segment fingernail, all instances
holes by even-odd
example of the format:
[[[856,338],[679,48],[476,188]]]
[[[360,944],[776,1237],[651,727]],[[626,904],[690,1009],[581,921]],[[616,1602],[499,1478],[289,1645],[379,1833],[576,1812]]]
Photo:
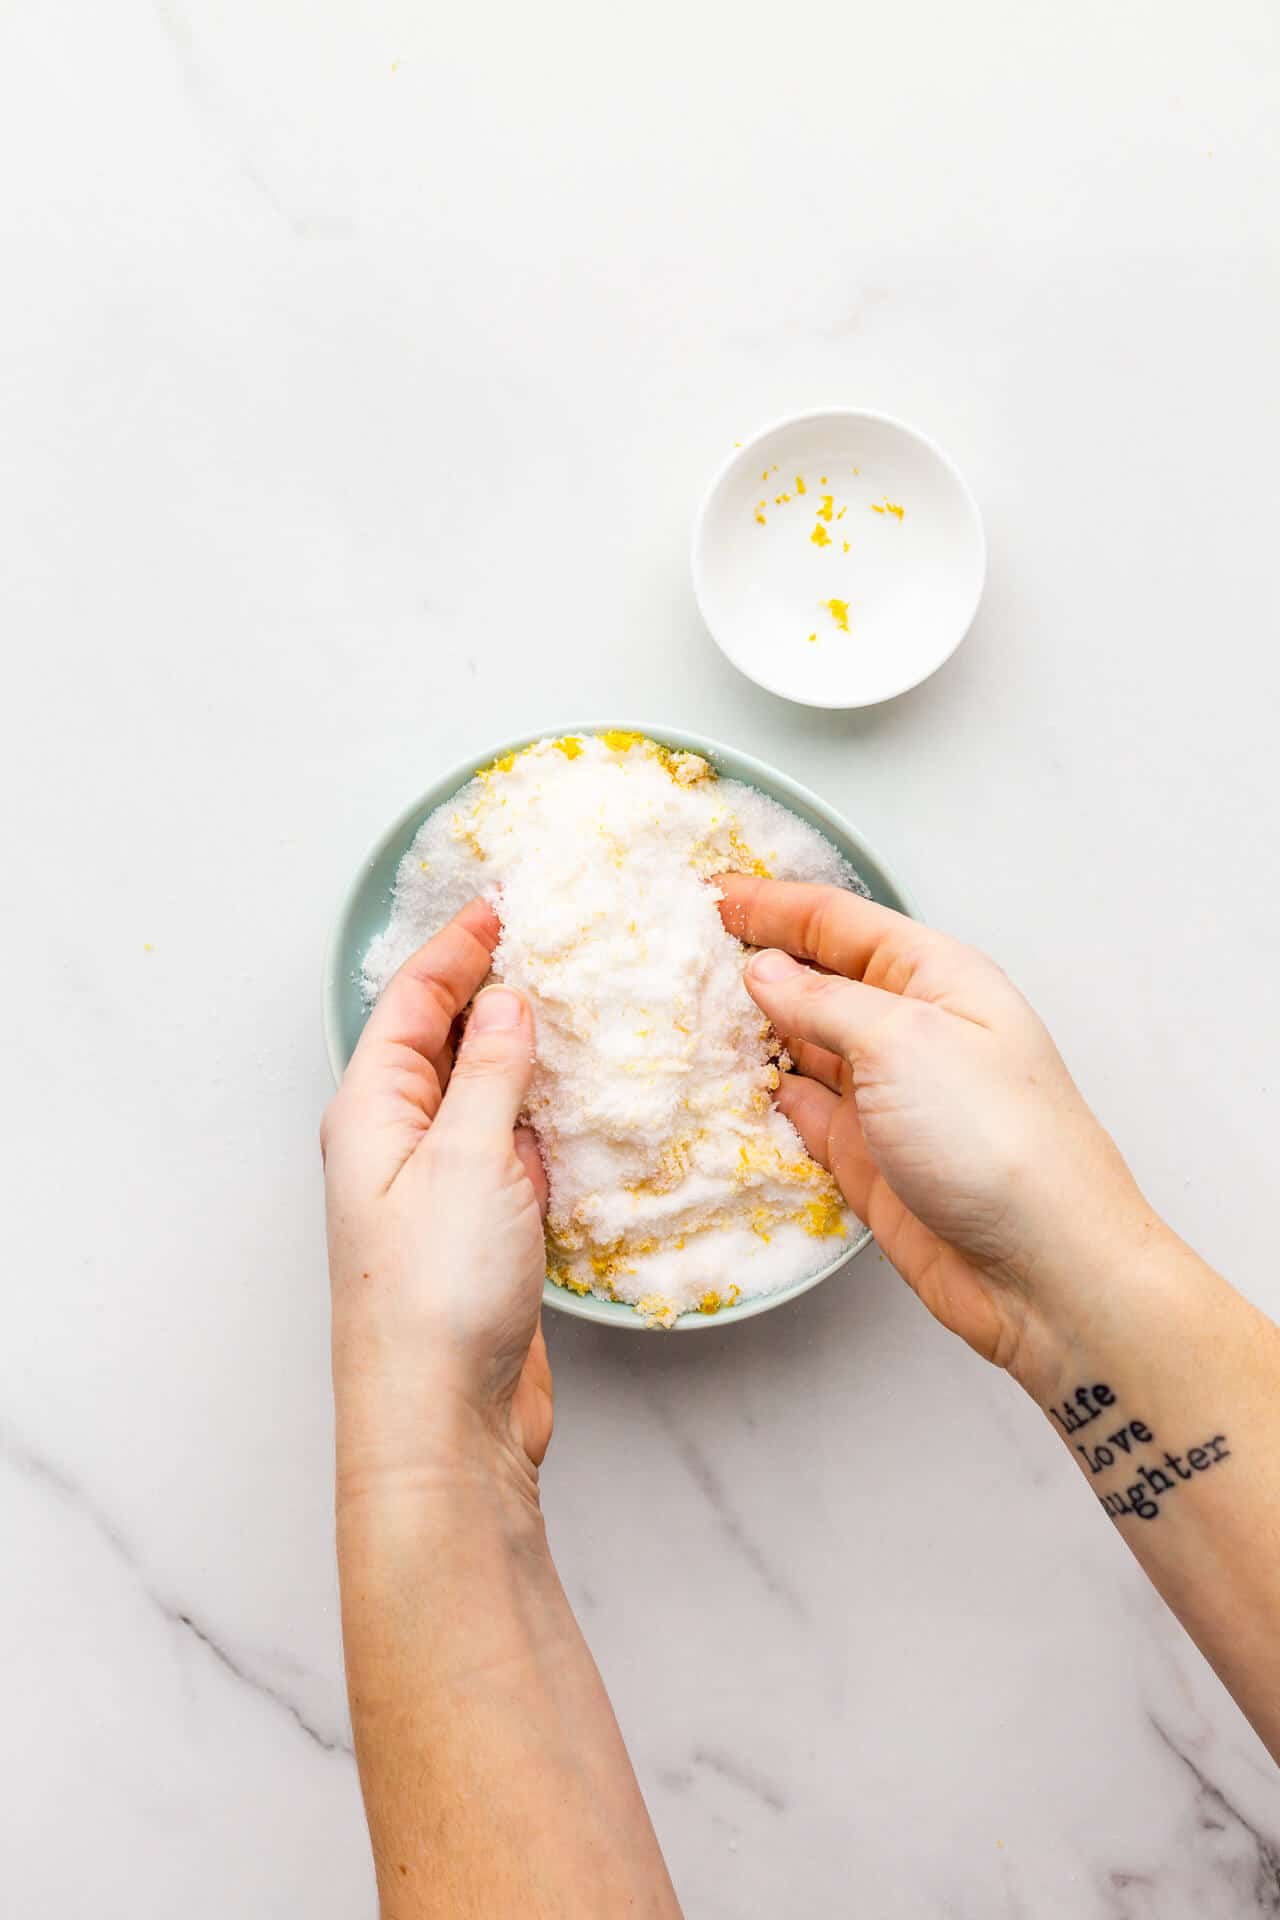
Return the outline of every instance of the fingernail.
[[[798,970],[797,963],[787,954],[778,950],[765,950],[754,956],[750,961],[748,970],[753,978],[762,981],[774,981],[782,979]]]
[[[473,1004],[469,1024],[475,1031],[484,1032],[515,1028],[522,1018],[522,1001],[517,994],[501,986],[484,988]]]

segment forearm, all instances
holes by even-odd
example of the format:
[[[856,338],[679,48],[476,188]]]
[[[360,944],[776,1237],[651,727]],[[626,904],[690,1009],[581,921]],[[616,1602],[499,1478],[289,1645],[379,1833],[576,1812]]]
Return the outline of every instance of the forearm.
[[[1278,1759],[1280,1750],[1280,1331],[1164,1227],[1147,1216],[1126,1241],[1094,1247],[1084,1306],[1061,1316],[1053,1377],[1038,1381],[1036,1396],[1107,1515]]]
[[[462,1477],[423,1478],[417,1485],[340,1491],[338,1521],[344,1635],[353,1726],[385,1920],[501,1915],[606,1920],[609,1915],[676,1917],[678,1906],[602,1682],[569,1607],[551,1559],[535,1502],[483,1467]]]

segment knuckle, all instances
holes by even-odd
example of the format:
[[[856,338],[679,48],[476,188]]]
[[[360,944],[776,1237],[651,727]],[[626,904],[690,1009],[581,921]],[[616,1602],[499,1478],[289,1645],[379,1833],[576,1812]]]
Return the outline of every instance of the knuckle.
[[[980,949],[970,944],[957,942],[949,953],[954,970],[965,977],[989,981],[1004,981],[1007,985],[1007,979],[998,963]]]
[[[476,1156],[475,1142],[470,1128],[451,1128],[432,1129],[429,1141],[429,1159],[433,1173],[439,1177],[442,1191],[456,1196],[461,1181],[474,1167]]]
[[[824,884],[816,889],[813,904],[806,915],[803,928],[803,950],[807,954],[816,956],[825,947],[836,930],[843,911],[843,897],[839,888]]]
[[[937,1009],[927,1002],[911,999],[902,999],[889,1017],[899,1033],[913,1042],[929,1040],[936,1030]]]
[[[954,1024],[952,1017],[927,1002],[906,1000],[887,1016],[876,1041],[879,1064],[885,1071],[913,1073],[934,1068],[953,1035],[948,1032]]]
[[[847,999],[852,982],[843,976],[811,968],[806,971],[803,981],[803,989],[810,997],[829,1000],[835,1005]]]
[[[907,1055],[928,1047],[936,1035],[935,1009],[923,1001],[898,997],[888,1009],[867,1028],[858,1051],[860,1065],[875,1063],[883,1068],[892,1058],[900,1061]]]
[[[507,1076],[519,1054],[519,1043],[513,1044],[514,1036],[506,1034],[487,1034],[483,1036],[478,1035],[464,1043],[455,1065],[454,1076],[469,1079],[487,1079]]]
[[[792,976],[799,990],[813,996],[819,996],[828,993],[831,988],[839,986],[842,982],[835,976],[821,970],[813,964],[804,965],[800,974]]]

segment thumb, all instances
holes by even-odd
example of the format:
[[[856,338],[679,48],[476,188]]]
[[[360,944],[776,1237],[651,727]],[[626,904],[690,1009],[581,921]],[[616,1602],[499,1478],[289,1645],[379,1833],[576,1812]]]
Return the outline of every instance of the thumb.
[[[532,1014],[522,996],[507,987],[495,986],[484,989],[473,1004],[464,1035],[453,1066],[448,1088],[433,1129],[436,1135],[462,1133],[474,1144],[510,1145],[512,1132],[530,1085],[534,1059],[534,1032]]]
[[[750,994],[784,1039],[804,1039],[836,1052],[852,1062],[865,1050],[872,1031],[901,1004],[900,997],[888,991],[805,967],[780,950],[769,949],[752,956],[743,978]]]

